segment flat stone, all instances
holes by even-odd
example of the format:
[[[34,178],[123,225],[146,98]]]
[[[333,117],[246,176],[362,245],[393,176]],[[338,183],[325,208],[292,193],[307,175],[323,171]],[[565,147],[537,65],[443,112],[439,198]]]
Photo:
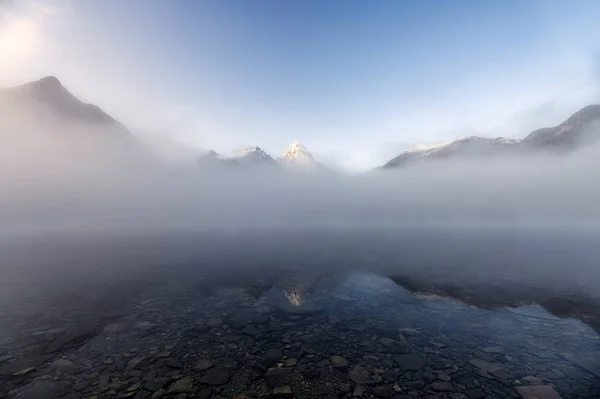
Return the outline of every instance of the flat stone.
[[[151,399],[161,399],[167,394],[167,390],[163,389],[160,389],[158,390],[152,394]]]
[[[310,304],[306,303],[298,306],[295,306],[288,302],[279,305],[278,310],[286,314],[291,315],[299,315],[306,316],[322,312],[324,309],[318,305]]]
[[[236,312],[230,315],[225,319],[224,323],[235,329],[241,329],[249,325],[256,325],[267,324],[269,320],[268,316],[246,311],[239,311],[241,312]]]
[[[521,395],[522,399],[561,399],[560,395],[554,390],[552,386],[546,385],[540,385],[538,386],[524,386],[516,387],[517,392]]]
[[[466,391],[466,394],[469,398],[474,399],[481,399],[486,398],[487,394],[481,389],[479,388],[476,388]]]
[[[454,390],[453,386],[449,382],[437,381],[436,381],[431,384],[432,389],[436,390],[437,391],[449,392]]]
[[[351,380],[356,384],[361,384],[365,382],[368,378],[369,377],[369,373],[364,367],[360,366],[355,366],[349,371],[348,375]]]
[[[250,325],[244,327],[239,333],[242,335],[250,336],[255,338],[258,337],[263,334],[263,331],[254,326]]]
[[[41,356],[36,356],[28,358],[24,358],[10,363],[4,363],[0,369],[0,375],[5,375],[9,376],[14,374],[22,370],[33,367],[34,368],[42,365],[53,357],[52,355],[43,355]]]
[[[396,393],[392,386],[378,386],[374,388],[373,388],[372,392],[374,396],[384,398],[389,398],[395,395]]]
[[[352,394],[353,397],[360,397],[364,394],[365,390],[365,388],[361,385],[356,385],[356,386]]]
[[[16,372],[11,375],[15,376],[22,376],[30,373],[31,372],[35,370],[35,367],[30,367],[23,369]]]
[[[195,367],[197,370],[204,371],[212,367],[213,366],[212,362],[207,359],[201,359],[197,361]]]
[[[50,381],[34,381],[24,386],[10,396],[9,399],[54,399],[62,396],[64,389],[65,389],[64,384]]]
[[[195,399],[207,399],[211,397],[212,393],[212,388],[205,388],[201,390],[200,390],[196,396],[195,395]]]
[[[272,387],[283,386],[289,382],[289,377],[292,372],[292,369],[284,367],[274,367],[269,369],[268,369],[265,375],[268,384]]]
[[[481,349],[483,352],[488,353],[495,353],[493,354],[499,353],[503,353],[503,348],[494,346],[492,347],[485,347]]]
[[[228,382],[230,378],[230,374],[229,369],[225,368],[214,368],[208,370],[200,379],[201,383],[215,386],[222,385]]]
[[[397,355],[394,359],[400,368],[404,370],[411,370],[416,371],[420,370],[425,366],[426,362],[424,358],[417,354],[413,352],[413,353]]]
[[[54,353],[66,347],[78,346],[82,344],[97,334],[99,328],[92,327],[87,328],[83,328],[79,330],[70,331],[64,334],[57,336],[46,348],[46,353]]]
[[[478,368],[495,376],[499,378],[504,379],[508,378],[509,376],[508,372],[503,364],[497,363],[492,363],[481,359],[475,358],[469,359],[469,363]]]
[[[272,392],[272,396],[275,398],[289,398],[293,397],[293,393],[291,387],[289,386],[281,386],[283,387],[278,387],[274,388]]]
[[[331,362],[333,366],[334,367],[338,369],[343,370],[347,369],[348,365],[347,361],[344,357],[335,355],[331,357]]]
[[[268,368],[271,367],[276,364],[280,360],[283,355],[282,351],[279,349],[270,349],[265,352],[265,354],[261,357],[260,362],[260,366],[261,364],[264,368]]]
[[[77,368],[77,365],[73,362],[67,359],[62,358],[56,360],[50,364],[50,368],[56,370],[71,371]]]
[[[189,392],[193,388],[194,382],[194,378],[192,377],[185,377],[174,382],[169,388],[167,392],[169,394],[185,393]]]
[[[382,378],[387,381],[390,382],[396,382],[398,379],[400,375],[400,373],[396,371],[392,370],[387,370],[382,374]]]
[[[284,362],[285,367],[292,367],[296,365],[297,363],[297,359],[295,358],[287,358],[289,359],[285,359]]]

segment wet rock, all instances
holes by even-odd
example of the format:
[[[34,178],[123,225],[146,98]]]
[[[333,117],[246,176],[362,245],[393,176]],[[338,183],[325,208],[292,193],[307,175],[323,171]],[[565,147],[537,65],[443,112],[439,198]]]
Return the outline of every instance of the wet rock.
[[[196,362],[195,367],[197,370],[204,371],[212,367],[213,366],[212,362],[207,359],[201,359]]]
[[[276,364],[280,360],[283,355],[282,351],[279,349],[270,349],[265,352],[265,353],[261,358],[259,364],[266,369],[267,368],[271,367]]]
[[[503,348],[495,346],[491,347],[485,347],[481,349],[482,351],[486,353],[490,353],[494,354],[501,353],[504,351]]]
[[[290,380],[290,376],[292,369],[284,367],[275,367],[267,370],[265,377],[269,386],[274,387],[286,385]]]
[[[12,359],[14,357],[11,355],[2,355],[4,356],[0,356],[0,363],[2,363],[7,362],[7,361]]]
[[[408,381],[403,383],[404,386],[411,389],[417,390],[421,390],[425,387],[425,383],[422,381],[418,380],[414,380],[412,381]]]
[[[263,333],[261,330],[254,326],[250,325],[245,327],[240,331],[241,336],[242,335],[250,336],[256,338],[262,335]]]
[[[287,358],[289,359],[285,359],[284,362],[285,367],[292,367],[296,365],[297,363],[297,359],[295,358]]]
[[[361,385],[356,385],[356,386],[352,394],[353,397],[360,397],[364,394],[365,390],[365,388]]]
[[[151,399],[162,399],[167,394],[167,390],[163,389],[160,389],[158,390],[152,394]]]
[[[40,356],[36,356],[20,359],[16,361],[9,363],[4,363],[0,369],[0,375],[5,375],[9,376],[14,374],[22,370],[29,368],[34,368],[42,365],[52,358],[54,356],[48,355],[44,355]]]
[[[289,386],[280,386],[282,387],[277,387],[273,389],[272,393],[272,397],[275,398],[289,398],[293,397],[293,393],[291,387]]]
[[[58,359],[51,363],[49,367],[54,370],[68,371],[72,371],[76,369],[77,365],[73,362],[67,359],[61,358],[62,359]]]
[[[396,382],[398,379],[400,375],[400,373],[396,371],[392,370],[387,370],[382,374],[382,378],[386,381],[391,382]]]
[[[395,395],[396,393],[392,386],[378,386],[374,388],[373,388],[372,392],[374,396],[384,398],[389,398]]]
[[[487,396],[485,392],[484,392],[479,388],[473,388],[475,389],[471,389],[465,392],[468,397],[472,399],[482,399],[486,397]]]
[[[29,367],[24,369],[23,369],[16,372],[11,375],[15,376],[23,376],[30,373],[35,370],[35,367]]]
[[[75,347],[81,345],[91,338],[97,334],[99,328],[93,327],[89,327],[78,330],[74,330],[58,336],[46,347],[46,354],[54,353],[64,348],[69,347]]]
[[[194,378],[192,377],[186,377],[178,380],[173,383],[168,389],[167,394],[174,394],[190,392],[193,387],[194,383]]]
[[[211,397],[212,393],[212,388],[205,388],[201,390],[200,391],[196,396],[196,399],[207,399]]]
[[[9,393],[8,399],[54,399],[60,397],[65,392],[65,387],[63,383],[47,381],[34,381],[13,392]]]
[[[436,381],[431,384],[431,388],[437,391],[449,392],[454,390],[454,389],[451,383],[440,381]]]
[[[413,353],[397,355],[394,359],[397,364],[401,369],[406,370],[412,370],[416,371],[420,370],[425,366],[426,362],[424,358],[417,354],[413,352]]]
[[[316,314],[322,312],[323,308],[317,305],[313,304],[308,304],[308,303],[296,306],[288,302],[289,303],[283,303],[278,306],[278,310],[282,313],[289,315],[297,315],[306,316]]]
[[[209,369],[200,379],[201,383],[215,386],[222,385],[228,382],[230,378],[230,374],[229,369],[225,368],[215,368],[213,369]]]
[[[364,367],[360,366],[355,366],[349,371],[348,375],[351,380],[356,384],[361,384],[365,382],[368,378],[369,377],[369,373]]]
[[[88,388],[92,384],[92,380],[88,378],[83,379],[75,383],[72,387],[72,389],[79,392],[79,391],[83,391]]]
[[[539,386],[526,386],[516,387],[517,392],[518,392],[522,399],[561,399],[560,395],[549,385],[541,385]]]
[[[234,329],[241,329],[249,325],[256,325],[267,324],[269,320],[268,316],[249,312],[245,311],[239,311],[241,312],[236,312],[230,315],[225,319],[224,323]]]
[[[335,355],[337,356],[331,356],[331,362],[332,366],[338,369],[342,370],[346,370],[348,367],[348,362],[344,357]]]
[[[499,378],[504,379],[509,378],[509,374],[504,365],[499,363],[493,363],[477,358],[473,358],[469,360],[470,364],[478,368]]]

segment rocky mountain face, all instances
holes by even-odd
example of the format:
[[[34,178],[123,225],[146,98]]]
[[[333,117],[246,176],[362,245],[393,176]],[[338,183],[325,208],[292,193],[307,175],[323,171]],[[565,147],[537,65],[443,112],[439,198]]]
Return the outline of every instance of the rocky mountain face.
[[[558,153],[563,153],[571,151],[577,148],[596,141],[600,138],[600,105],[590,105],[577,112],[560,125],[553,127],[536,130],[522,139],[489,138],[474,136],[460,138],[451,142],[432,146],[420,146],[409,149],[386,163],[380,168],[387,169],[392,169],[421,162],[444,159],[461,159],[467,157],[486,157],[502,155],[521,155],[530,153],[534,151],[550,151]]]
[[[139,161],[144,162],[155,162],[151,153],[126,127],[95,105],[82,102],[68,91],[56,77],[49,76],[20,86],[0,89],[0,136],[10,148],[6,148],[9,157],[12,151],[16,159],[18,154],[28,153],[33,158],[66,163],[70,160],[92,163],[96,160],[103,162],[120,159],[129,162]]]

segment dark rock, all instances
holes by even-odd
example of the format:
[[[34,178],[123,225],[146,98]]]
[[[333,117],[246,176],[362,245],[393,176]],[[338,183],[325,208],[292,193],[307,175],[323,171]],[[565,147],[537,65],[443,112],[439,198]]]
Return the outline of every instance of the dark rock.
[[[215,368],[213,369],[209,369],[200,379],[201,383],[215,386],[222,385],[228,382],[230,378],[230,374],[229,369],[225,368]]]
[[[332,356],[331,358],[331,362],[332,366],[338,369],[342,370],[346,370],[348,367],[348,363],[346,359],[344,357],[340,356]]]
[[[289,386],[280,386],[282,387],[277,387],[273,389],[272,393],[272,397],[275,398],[289,398],[293,397],[293,393],[291,387]]]
[[[378,386],[374,388],[373,388],[372,392],[374,396],[379,397],[385,398],[389,398],[395,395],[396,393],[393,388],[394,387],[388,386]]]
[[[194,378],[192,377],[186,377],[178,380],[173,383],[168,389],[167,394],[172,394],[185,393],[191,391],[193,387],[194,383]]]
[[[465,392],[468,397],[472,399],[482,399],[486,397],[487,395],[479,388],[473,388],[475,389],[471,389]]]
[[[454,390],[453,386],[451,383],[440,381],[436,381],[431,384],[431,388],[437,391],[440,391],[449,392]]]
[[[62,396],[65,390],[64,384],[56,382],[44,381],[33,381],[20,389],[11,396],[9,396],[9,399],[53,399]]]
[[[92,381],[89,379],[85,379],[75,383],[72,387],[73,390],[78,391],[83,391],[87,388],[92,384]]]
[[[212,393],[212,388],[205,388],[201,390],[200,390],[196,396],[196,399],[207,399],[211,397]]]
[[[369,373],[364,367],[360,366],[355,366],[349,371],[348,375],[351,380],[355,383],[357,384],[361,384],[365,382],[369,377]]]
[[[273,387],[282,386],[288,384],[290,380],[290,374],[292,373],[292,369],[284,367],[275,367],[267,370],[265,377],[269,386]]]
[[[230,315],[225,319],[224,323],[235,329],[241,329],[249,325],[256,325],[267,324],[269,320],[268,316],[245,311],[240,311]]]
[[[70,331],[55,338],[46,348],[46,353],[54,353],[64,348],[69,347],[76,347],[81,345],[94,336],[98,333],[99,329],[95,327],[90,327],[86,328],[83,328],[79,330]]]
[[[264,367],[264,369],[271,367],[277,363],[281,358],[283,356],[283,352],[279,349],[270,349],[265,352],[265,353],[261,358],[259,362],[260,365]]]
[[[0,375],[4,375],[9,376],[19,372],[19,371],[30,368],[34,368],[42,365],[54,357],[50,355],[42,355],[40,356],[35,356],[27,358],[20,359],[10,363],[4,363],[0,369]]]
[[[401,369],[406,370],[412,370],[416,371],[420,370],[425,366],[426,362],[424,358],[419,355],[415,353],[410,353],[408,354],[403,354],[397,355],[394,359],[397,364]]]
[[[517,392],[521,395],[522,399],[541,399],[539,398],[548,399],[561,399],[560,395],[549,385],[542,385],[538,386],[524,386],[516,387]]]
[[[409,388],[416,390],[421,390],[425,387],[425,383],[423,381],[415,380],[413,381],[411,381],[403,382],[402,385]]]
[[[387,370],[382,374],[382,378],[387,381],[390,382],[396,382],[398,379],[400,375],[400,373],[396,371],[391,370]]]
[[[204,371],[212,367],[214,365],[209,360],[205,359],[201,359],[197,361],[195,367],[197,370]]]

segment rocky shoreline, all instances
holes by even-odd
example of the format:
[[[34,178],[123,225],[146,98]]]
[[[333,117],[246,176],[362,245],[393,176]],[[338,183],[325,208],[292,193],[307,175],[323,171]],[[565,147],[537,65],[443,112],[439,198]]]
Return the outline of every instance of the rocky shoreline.
[[[174,279],[131,296],[115,310],[113,302],[88,315],[82,307],[47,309],[44,323],[22,320],[18,335],[0,337],[0,398],[91,398],[276,398],[465,398],[594,398],[600,396],[600,339],[592,329],[578,321],[557,318],[537,308],[486,310],[434,296],[413,295],[390,280],[376,275],[354,274],[319,279],[316,284],[255,283],[253,288],[218,288],[208,294],[194,281]],[[295,292],[296,305],[288,299],[295,286],[301,287]],[[86,313],[87,320],[81,318],[76,312]]]

